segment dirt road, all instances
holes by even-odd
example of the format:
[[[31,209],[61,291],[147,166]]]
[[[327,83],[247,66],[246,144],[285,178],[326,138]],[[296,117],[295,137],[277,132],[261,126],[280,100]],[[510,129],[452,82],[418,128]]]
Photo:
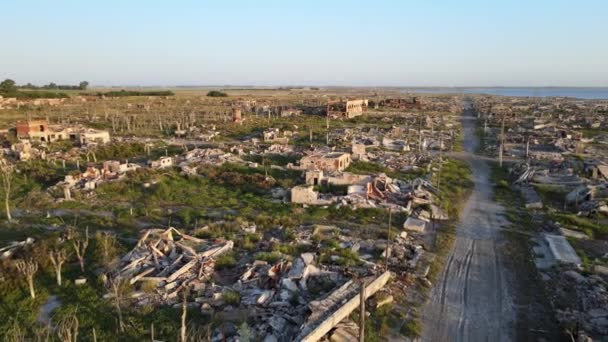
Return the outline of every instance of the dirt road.
[[[474,155],[478,142],[475,132],[475,118],[472,112],[466,111],[463,118],[465,152],[460,156],[470,163],[475,184],[474,189],[462,212],[454,247],[448,258],[446,265],[431,293],[431,299],[424,309],[423,314],[424,327],[421,341],[514,341],[515,314],[513,292],[509,285],[500,246],[505,243],[499,231],[508,225],[503,215],[504,209],[492,199],[493,187],[489,180],[490,168],[485,160]]]

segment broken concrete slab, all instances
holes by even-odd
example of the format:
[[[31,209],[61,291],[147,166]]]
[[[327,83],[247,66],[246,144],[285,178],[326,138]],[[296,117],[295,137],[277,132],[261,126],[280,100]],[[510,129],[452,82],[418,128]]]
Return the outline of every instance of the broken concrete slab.
[[[415,232],[422,233],[426,231],[426,226],[427,222],[423,220],[414,218],[412,217],[408,217],[404,223],[403,226],[404,229]]]

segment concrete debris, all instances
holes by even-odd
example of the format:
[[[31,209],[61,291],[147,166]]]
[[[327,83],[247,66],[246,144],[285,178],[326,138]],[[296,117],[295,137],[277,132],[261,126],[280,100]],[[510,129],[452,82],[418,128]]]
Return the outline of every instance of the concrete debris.
[[[559,235],[547,234],[543,234],[544,238],[547,242],[550,250],[553,256],[557,261],[568,264],[572,264],[577,266],[581,266],[581,261],[577,254],[568,241],[564,236]]]
[[[420,233],[424,233],[426,230],[426,226],[427,222],[423,220],[414,218],[412,217],[408,217],[404,223],[403,228],[407,230]]]
[[[33,244],[36,240],[34,238],[28,237],[28,238],[22,241],[16,241],[9,243],[9,245],[0,248],[0,259],[2,259],[9,258],[15,254],[15,252],[21,249],[26,246]]]
[[[210,241],[193,237],[174,228],[166,229],[149,229],[144,231],[142,236],[132,250],[122,257],[117,271],[113,272],[112,276],[128,279],[130,284],[138,284],[144,282],[148,282],[154,286],[154,291],[142,295],[141,301],[153,300],[160,303],[174,303],[178,292],[183,288],[190,286],[201,289],[201,283],[213,275],[214,271],[215,258],[231,250],[233,246],[233,241]]]

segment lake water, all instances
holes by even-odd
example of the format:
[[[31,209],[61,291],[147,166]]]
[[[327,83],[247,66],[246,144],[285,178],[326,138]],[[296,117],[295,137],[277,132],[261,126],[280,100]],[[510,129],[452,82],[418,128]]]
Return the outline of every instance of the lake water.
[[[470,88],[404,88],[403,92],[426,93],[450,93],[459,94],[463,93],[468,94],[484,94],[508,96],[527,97],[570,97],[584,99],[608,99],[608,87],[555,87],[497,87],[479,88],[474,87]]]

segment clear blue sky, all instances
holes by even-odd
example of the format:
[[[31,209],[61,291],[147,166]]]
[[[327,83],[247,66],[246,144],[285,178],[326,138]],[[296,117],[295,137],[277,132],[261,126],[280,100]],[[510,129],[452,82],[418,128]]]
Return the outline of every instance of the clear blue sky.
[[[385,0],[351,1],[325,0],[234,0],[183,0],[86,0],[0,0],[0,19],[4,33],[0,41],[0,79],[13,78],[19,83],[76,83],[85,79],[96,85],[267,85],[454,86],[608,86],[608,1],[604,0]]]

